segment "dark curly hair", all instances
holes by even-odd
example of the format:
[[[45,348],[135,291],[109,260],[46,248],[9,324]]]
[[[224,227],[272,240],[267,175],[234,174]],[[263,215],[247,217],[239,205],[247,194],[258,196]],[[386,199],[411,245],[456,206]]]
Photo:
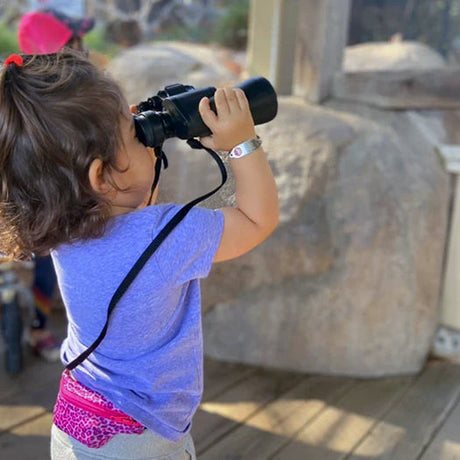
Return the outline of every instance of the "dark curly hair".
[[[0,252],[17,259],[30,257],[33,253],[42,255],[62,243],[101,236],[108,218],[108,203],[95,193],[89,183],[88,172],[91,162],[96,158],[101,159],[107,173],[116,168],[115,154],[122,142],[120,132],[120,116],[126,112],[127,105],[120,89],[114,81],[95,67],[80,53],[67,51],[51,55],[23,56],[23,67],[12,63],[0,70],[0,171],[1,191],[0,214]]]

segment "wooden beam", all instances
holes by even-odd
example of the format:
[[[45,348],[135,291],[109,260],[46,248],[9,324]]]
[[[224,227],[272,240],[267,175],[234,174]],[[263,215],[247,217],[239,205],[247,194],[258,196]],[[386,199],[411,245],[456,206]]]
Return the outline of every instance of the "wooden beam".
[[[446,256],[446,263],[443,288],[441,299],[441,324],[456,330],[460,330],[460,286],[458,282],[458,275],[460,267],[460,187],[458,177],[460,174],[460,146],[456,145],[440,144],[436,149],[440,156],[444,165],[445,169],[449,172],[457,175],[454,191],[449,234],[448,250]]]
[[[396,71],[369,71],[344,73],[335,75],[333,90],[333,96],[337,99],[367,104],[373,106],[389,109],[460,109],[460,66],[450,66],[424,70],[420,69]]]
[[[334,75],[342,70],[343,51],[347,41],[351,4],[351,0],[302,0],[298,6],[298,41],[296,51],[293,90],[295,95],[308,98],[312,102],[318,103],[330,96]]]
[[[250,10],[248,50],[248,69],[251,76],[261,75],[269,79],[279,94],[287,95],[292,94],[292,87],[296,38],[297,8],[298,0],[252,0]]]

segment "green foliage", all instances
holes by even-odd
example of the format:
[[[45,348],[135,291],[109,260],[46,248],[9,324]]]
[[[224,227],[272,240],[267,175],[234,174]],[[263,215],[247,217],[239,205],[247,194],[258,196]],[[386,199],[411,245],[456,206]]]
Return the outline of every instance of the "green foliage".
[[[249,5],[249,0],[238,0],[237,2],[231,3],[225,13],[215,26],[214,31],[214,37],[215,41],[224,46],[236,49],[244,49],[247,43],[248,29]]]
[[[208,29],[201,27],[190,27],[179,26],[175,27],[168,28],[154,36],[155,41],[183,41],[201,43],[209,43],[211,40],[210,34]]]
[[[165,28],[161,33],[157,33],[154,38],[157,41],[167,41],[172,40],[205,43],[216,42],[224,46],[235,49],[244,49],[247,43],[249,7],[249,0],[229,0],[221,3],[223,13],[221,17],[217,19],[215,25],[208,27],[188,27],[180,26]]]
[[[18,53],[19,50],[16,33],[16,29],[14,29],[8,26],[3,24],[4,25],[0,25],[0,55],[4,58],[13,53]]]
[[[87,48],[98,52],[106,55],[112,57],[119,52],[121,48],[117,45],[107,39],[106,36],[105,31],[103,27],[96,27],[85,36],[84,37],[84,43]]]

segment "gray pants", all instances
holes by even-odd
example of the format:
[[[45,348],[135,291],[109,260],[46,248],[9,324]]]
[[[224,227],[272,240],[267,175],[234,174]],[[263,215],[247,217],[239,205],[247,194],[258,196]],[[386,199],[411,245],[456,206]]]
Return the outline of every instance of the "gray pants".
[[[58,428],[53,424],[51,432],[51,460],[83,460],[102,459],[125,460],[196,460],[194,445],[190,433],[182,440],[176,443],[170,442],[148,430],[141,435],[133,434],[119,434],[113,437],[107,444],[100,448],[90,448],[69,436]]]

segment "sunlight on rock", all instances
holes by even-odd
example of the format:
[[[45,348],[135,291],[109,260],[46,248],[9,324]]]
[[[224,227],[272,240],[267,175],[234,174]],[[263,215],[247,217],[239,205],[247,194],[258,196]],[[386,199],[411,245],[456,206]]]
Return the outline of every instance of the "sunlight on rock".
[[[460,443],[451,441],[445,441],[442,447],[442,449],[440,459],[441,460],[457,459],[460,458]]]

